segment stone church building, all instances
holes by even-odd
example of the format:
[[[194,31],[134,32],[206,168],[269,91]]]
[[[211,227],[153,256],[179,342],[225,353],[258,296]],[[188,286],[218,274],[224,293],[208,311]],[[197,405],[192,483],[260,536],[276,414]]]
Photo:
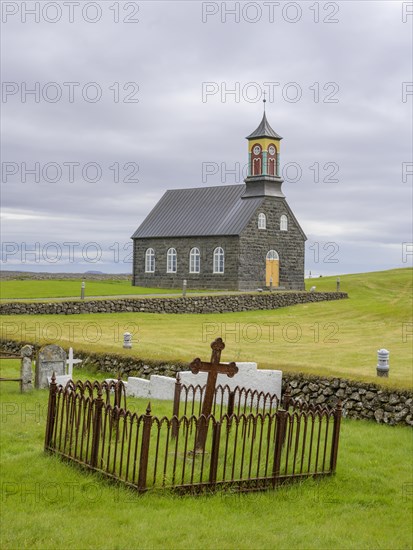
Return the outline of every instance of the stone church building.
[[[170,190],[165,193],[133,235],[133,285],[138,286],[170,288],[181,288],[185,278],[189,289],[200,289],[252,290],[269,287],[304,290],[304,254],[306,237],[286,200],[281,188],[283,181],[280,176],[280,142],[282,138],[269,125],[265,113],[257,129],[248,136],[248,175],[243,184]]]

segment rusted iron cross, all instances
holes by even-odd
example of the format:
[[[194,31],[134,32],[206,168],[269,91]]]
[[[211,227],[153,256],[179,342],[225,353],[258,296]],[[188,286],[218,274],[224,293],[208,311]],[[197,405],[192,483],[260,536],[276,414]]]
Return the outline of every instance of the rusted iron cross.
[[[211,413],[217,378],[218,374],[225,374],[229,377],[233,377],[238,372],[238,368],[234,362],[227,364],[220,363],[221,353],[226,346],[221,338],[217,338],[214,342],[211,343],[212,353],[210,363],[202,362],[200,358],[196,358],[189,366],[192,373],[197,374],[200,372],[207,372],[208,374],[205,396],[203,402],[201,414],[207,418]],[[207,433],[207,423],[202,421],[199,424],[196,446],[196,450],[204,450]]]

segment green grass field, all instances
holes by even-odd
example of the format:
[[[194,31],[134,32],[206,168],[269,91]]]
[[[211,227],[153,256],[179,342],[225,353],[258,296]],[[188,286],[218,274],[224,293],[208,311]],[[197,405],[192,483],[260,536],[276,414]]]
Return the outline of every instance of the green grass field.
[[[78,279],[71,280],[67,279],[61,280],[27,280],[14,280],[0,281],[0,296],[2,300],[7,301],[15,299],[67,298],[73,298],[80,299],[81,284],[82,280]],[[130,281],[116,280],[109,280],[107,281],[86,281],[85,294],[86,298],[110,296],[140,295],[163,294],[171,294],[182,293],[182,289],[163,289],[139,287],[132,286]]]
[[[337,376],[377,382],[376,370],[377,350],[384,347],[390,350],[390,378],[379,380],[382,385],[409,388],[413,387],[412,360],[412,269],[397,269],[388,271],[341,276],[341,289],[349,293],[349,300],[344,300],[300,305],[272,310],[217,314],[186,314],[178,315],[135,313],[99,314],[64,316],[43,315],[3,316],[0,335],[4,338],[41,343],[52,342],[79,350],[117,353],[150,360],[190,362],[194,357],[208,358],[210,354],[209,343],[220,335],[227,344],[222,360],[257,361],[260,368],[273,368],[285,371]],[[309,285],[315,284],[318,290],[335,290],[336,276],[309,280]],[[134,346],[132,350],[122,349],[122,335],[126,330],[133,333]]]
[[[412,463],[413,444],[411,428],[406,427],[389,427],[365,421],[343,420],[336,476],[317,482],[309,480],[297,485],[285,486],[276,491],[259,494],[233,494],[219,493],[212,496],[180,497],[165,493],[149,493],[140,496],[133,492],[43,452],[48,392],[44,390],[20,395],[17,383],[2,383],[0,390],[2,416],[0,442],[1,476],[2,481],[0,542],[2,549],[119,549],[123,548],[186,549],[260,549],[275,548],[298,549],[395,549],[413,549],[411,521],[413,510],[413,492]],[[12,376],[18,373],[17,363],[7,362],[2,368],[2,376]],[[153,403],[153,414],[164,414],[167,404]],[[84,379],[92,374],[76,371]]]

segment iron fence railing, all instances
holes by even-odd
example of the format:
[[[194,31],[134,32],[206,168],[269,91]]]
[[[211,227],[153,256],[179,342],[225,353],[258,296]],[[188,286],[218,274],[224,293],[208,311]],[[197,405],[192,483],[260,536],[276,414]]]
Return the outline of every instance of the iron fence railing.
[[[123,482],[142,492],[158,488],[172,489],[181,492],[196,492],[228,486],[235,490],[260,490],[270,488],[290,479],[331,474],[336,469],[341,413],[340,403],[333,409],[300,405],[292,400],[288,411],[279,407],[279,403],[241,388],[234,394],[233,405],[229,399],[230,391],[223,388],[215,393],[214,414],[205,417],[193,409],[195,401],[186,399],[182,403],[184,415],[159,418],[151,414],[150,404],[144,414],[133,413],[126,408],[124,385],[121,381],[108,383],[70,382],[64,387],[58,386],[53,377],[50,387],[45,443],[45,449]],[[201,450],[196,446],[198,431],[206,429],[205,445]],[[228,392],[228,402],[223,398]]]
[[[279,400],[276,394],[250,389],[238,386],[231,390],[230,385],[217,385],[215,389],[211,413],[214,417],[222,417],[224,413],[231,417],[232,413],[237,415],[264,412],[272,413],[278,409],[279,404]],[[206,385],[182,384],[178,373],[175,384],[173,411],[173,415],[179,416],[181,410],[184,415],[201,415],[202,405],[206,390]]]

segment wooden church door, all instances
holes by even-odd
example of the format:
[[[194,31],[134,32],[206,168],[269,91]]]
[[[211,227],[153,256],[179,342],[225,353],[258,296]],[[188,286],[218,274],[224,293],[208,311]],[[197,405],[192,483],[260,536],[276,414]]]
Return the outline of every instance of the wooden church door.
[[[272,278],[272,283],[273,287],[279,287],[279,258],[278,253],[274,250],[270,250],[266,256],[266,286],[269,287],[271,278]]]

